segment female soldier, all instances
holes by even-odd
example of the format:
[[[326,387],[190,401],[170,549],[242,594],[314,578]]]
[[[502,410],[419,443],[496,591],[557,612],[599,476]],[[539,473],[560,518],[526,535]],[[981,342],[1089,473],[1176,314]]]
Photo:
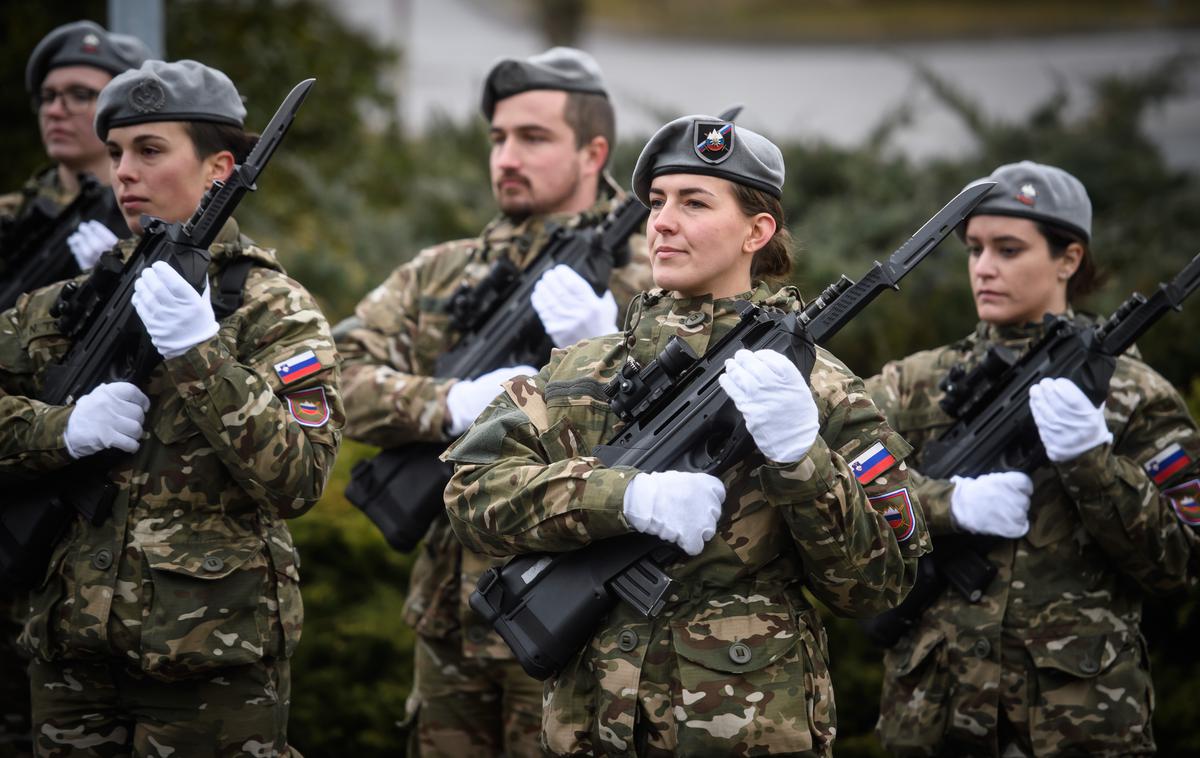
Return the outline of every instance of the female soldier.
[[[285,519],[303,514],[320,496],[336,451],[342,421],[333,342],[328,326],[307,291],[285,276],[271,251],[252,245],[231,218],[211,248],[211,292],[233,289],[239,296],[220,322],[207,293],[202,297],[168,265],[156,263],[137,279],[133,304],[162,360],[142,388],[126,382],[105,383],[65,408],[37,402],[46,368],[70,347],[51,312],[61,288],[56,285],[25,296],[0,318],[0,385],[23,394],[0,396],[0,473],[37,481],[49,479],[74,461],[110,448],[128,453],[107,473],[117,490],[110,516],[98,525],[77,517],[55,549],[44,579],[34,590],[22,643],[30,654],[34,728],[38,755],[195,755],[284,753],[290,688],[288,659],[299,637],[301,618],[297,565]],[[225,179],[255,141],[242,127],[245,111],[236,90],[225,74],[192,61],[150,61],[115,78],[100,94],[95,127],[111,155],[115,196],[132,231],[140,235],[142,213],[180,223],[189,217],[212,181]],[[135,240],[118,247],[128,257]]]
[[[688,555],[667,567],[678,586],[660,616],[648,620],[623,605],[614,610],[575,659],[549,684],[543,720],[543,744],[552,754],[599,753],[666,755],[831,753],[835,719],[824,632],[819,618],[800,590],[806,586],[836,611],[857,616],[896,603],[906,591],[927,539],[917,502],[907,490],[906,443],[888,428],[855,377],[829,353],[819,350],[809,383],[789,360],[774,351],[739,351],[720,380],[742,414],[758,448],[721,477],[674,471],[642,473],[627,467],[606,468],[588,454],[611,436],[618,422],[600,390],[628,359],[648,363],[677,335],[701,355],[736,323],[739,299],[786,310],[800,307],[794,287],[773,294],[755,278],[786,276],[791,264],[779,198],[784,178],[782,156],[776,145],[747,129],[700,115],[667,123],[646,145],[634,170],[633,190],[652,209],[646,226],[656,288],[639,296],[630,310],[632,326],[623,334],[594,339],[557,352],[537,376],[515,378],[446,457],[458,465],[446,499],[454,530],[469,548],[495,554],[573,550],[595,540],[641,531],[675,543]],[[852,466],[879,455],[884,471],[856,479]],[[890,506],[903,511],[906,528],[895,533],[882,513]]]
[[[1069,379],[1047,379],[1030,389],[1030,407],[1049,462],[1028,473],[1006,472],[940,482],[913,474],[933,534],[964,532],[1002,537],[986,557],[999,569],[982,599],[974,604],[947,590],[888,654],[878,731],[889,753],[899,755],[1144,755],[1155,750],[1150,728],[1152,696],[1147,656],[1139,628],[1142,592],[1164,592],[1186,586],[1196,513],[1182,507],[1196,496],[1200,438],[1181,398],[1161,376],[1132,356],[1119,357],[1106,402],[1097,409]],[[896,428],[919,449],[951,422],[939,406],[939,382],[956,363],[971,369],[993,344],[1021,351],[1044,332],[1043,316],[1058,313],[1077,320],[1070,303],[1093,287],[1097,274],[1090,251],[1091,205],[1082,183],[1062,169],[1026,161],[999,167],[989,178],[998,184],[960,230],[968,249],[968,272],[980,323],[967,339],[886,365],[867,385]]]

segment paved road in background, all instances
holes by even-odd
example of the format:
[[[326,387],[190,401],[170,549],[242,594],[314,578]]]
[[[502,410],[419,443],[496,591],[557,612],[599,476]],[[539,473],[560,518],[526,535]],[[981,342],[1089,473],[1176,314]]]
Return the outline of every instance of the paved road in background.
[[[977,94],[988,116],[1018,121],[1062,86],[1074,111],[1086,107],[1089,81],[1103,75],[1136,73],[1177,51],[1200,55],[1200,29],[1093,34],[1049,38],[907,43],[894,45],[726,44],[658,40],[605,33],[589,33],[580,43],[598,58],[607,76],[623,135],[647,135],[668,118],[692,112],[716,112],[737,101],[746,105],[741,122],[778,139],[823,140],[846,146],[859,144],[886,115],[908,102],[916,119],[897,133],[894,144],[914,157],[961,154],[973,146],[963,125],[937,101],[914,72],[912,62],[919,61],[962,89]],[[512,18],[477,0],[373,0],[356,4],[356,15],[370,19],[374,33],[399,40],[406,61],[398,82],[402,117],[409,128],[427,129],[437,113],[461,119],[478,117],[478,99],[483,75],[497,57],[529,55],[545,48],[540,36]],[[1200,169],[1200,64],[1192,65],[1184,94],[1146,117],[1146,128],[1174,165]]]

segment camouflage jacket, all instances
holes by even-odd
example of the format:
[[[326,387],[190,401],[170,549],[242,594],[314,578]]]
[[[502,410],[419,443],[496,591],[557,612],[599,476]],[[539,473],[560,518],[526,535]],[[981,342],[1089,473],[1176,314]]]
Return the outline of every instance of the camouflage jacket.
[[[503,216],[494,219],[477,238],[449,242],[422,251],[415,259],[401,266],[357,305],[353,328],[338,337],[338,346],[344,358],[343,382],[350,438],[385,447],[417,441],[451,441],[445,430],[447,416],[446,397],[455,380],[432,378],[436,359],[459,339],[459,334],[450,326],[449,299],[461,283],[477,284],[500,256],[507,256],[522,269],[542,250],[550,223],[574,227],[598,224],[625,195],[613,183],[608,194],[586,213],[569,216],[536,217],[518,225]],[[511,659],[507,645],[470,610],[467,601],[481,574],[497,561],[462,549],[445,520],[439,517],[426,536],[413,569],[405,609],[405,621],[424,636],[441,638],[458,628],[463,630],[465,655]],[[613,271],[609,286],[619,306],[621,319],[632,297],[651,283],[644,238],[636,234],[630,241],[630,263]]]
[[[320,497],[337,450],[343,421],[334,346],[328,325],[309,293],[284,274],[272,252],[253,245],[230,219],[212,247],[211,279],[216,292],[216,275],[230,260],[253,257],[240,308],[220,323],[220,333],[180,356],[159,364],[143,388],[151,402],[139,450],[109,472],[118,489],[111,516],[98,526],[77,518],[55,550],[43,582],[33,592],[22,645],[41,660],[117,657],[163,678],[291,654],[299,637],[302,618],[297,557],[284,519],[304,514]],[[71,408],[37,402],[46,366],[62,357],[69,346],[49,312],[62,285],[53,285],[23,296],[0,320],[0,476],[28,479],[53,474],[71,463],[63,438]],[[278,372],[299,355],[318,369],[285,383]],[[137,242],[129,239],[118,247],[127,256]]]
[[[65,207],[74,199],[75,193],[66,191],[61,184],[56,166],[49,166],[38,171],[27,181],[21,190],[0,195],[0,277],[3,277],[8,267],[9,248],[4,242],[8,226],[23,215],[31,202],[37,198],[44,198],[60,208]]]
[[[879,732],[888,750],[900,754],[931,754],[940,748],[963,754],[998,755],[997,725],[1000,712],[1037,754],[1079,751],[1108,755],[1135,754],[1154,747],[1149,728],[1151,688],[1146,652],[1138,628],[1142,593],[1164,593],[1192,585],[1195,537],[1184,521],[1199,522],[1200,437],[1182,399],[1164,378],[1128,354],[1118,359],[1104,413],[1115,440],[1062,464],[1047,464],[1034,471],[1029,534],[1018,540],[999,540],[988,557],[1000,570],[980,602],[972,604],[948,590],[924,615],[921,623],[888,652]],[[955,531],[950,516],[951,482],[926,479],[919,474],[921,447],[952,423],[938,405],[940,380],[954,364],[976,365],[990,345],[1000,343],[1021,352],[1044,331],[1041,325],[1001,328],[983,324],[962,341],[887,364],[866,386],[895,428],[916,447],[913,476],[933,535]],[[1178,450],[1189,462],[1156,483],[1148,471]],[[1034,702],[1014,701],[1005,694],[1009,685],[1040,693]]]
[[[660,616],[648,620],[621,603],[578,656],[548,685],[543,737],[552,754],[641,752],[648,747],[689,756],[804,751],[827,755],[836,729],[824,629],[817,613],[801,591],[805,587],[840,615],[867,616],[896,604],[910,588],[917,560],[930,544],[918,502],[908,488],[907,443],[888,426],[863,389],[862,382],[830,354],[819,348],[810,380],[820,414],[820,433],[809,453],[796,464],[776,464],[756,452],[722,476],[728,494],[717,532],[699,556],[675,561],[666,569],[679,585]],[[453,529],[468,547],[497,555],[537,551],[563,551],[634,531],[622,512],[625,489],[637,470],[625,467],[605,468],[590,452],[620,428],[601,389],[629,357],[647,364],[676,334],[701,355],[736,323],[735,299],[675,299],[656,288],[636,303],[627,334],[586,341],[556,353],[537,376],[516,378],[446,455],[457,467],[445,496]],[[773,296],[762,286],[744,297],[786,309],[800,307],[793,288]],[[854,466],[876,456],[880,466],[856,476]],[[897,515],[895,532],[885,514]]]

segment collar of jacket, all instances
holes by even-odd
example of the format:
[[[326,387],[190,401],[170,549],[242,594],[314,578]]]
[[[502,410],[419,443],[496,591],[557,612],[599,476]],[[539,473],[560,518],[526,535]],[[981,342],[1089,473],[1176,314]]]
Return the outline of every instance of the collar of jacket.
[[[479,252],[483,261],[491,261],[501,254],[507,254],[522,270],[539,251],[553,229],[558,227],[569,228],[593,226],[604,220],[616,204],[627,195],[608,173],[603,172],[597,201],[588,209],[580,213],[566,213],[534,215],[518,221],[504,214],[498,215],[489,222],[480,236],[482,244]]]
[[[680,298],[658,287],[640,294],[630,307],[629,327],[626,331],[626,345],[631,344],[629,337],[634,338],[639,346],[646,346],[657,352],[665,346],[665,339],[675,335],[689,344],[698,355],[703,355],[708,346],[721,337],[736,323],[737,311],[734,306],[737,301],[744,300],[790,310],[796,300],[794,288],[787,287],[774,294],[766,283],[758,282],[753,289],[730,297],[715,299],[708,295]]]

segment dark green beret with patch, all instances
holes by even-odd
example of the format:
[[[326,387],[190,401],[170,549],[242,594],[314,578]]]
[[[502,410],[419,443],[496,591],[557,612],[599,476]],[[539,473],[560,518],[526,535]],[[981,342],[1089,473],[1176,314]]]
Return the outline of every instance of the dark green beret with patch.
[[[785,174],[782,153],[776,145],[758,133],[712,116],[692,115],[676,119],[661,127],[645,146],[635,166],[632,185],[636,195],[644,204],[649,205],[649,192],[653,178],[667,174],[698,174],[716,176],[763,191],[776,198],[781,198]]]
[[[46,76],[53,69],[72,65],[88,66],[107,71],[114,76],[139,65],[150,56],[150,52],[143,42],[133,36],[111,33],[92,21],[76,21],[55,28],[40,41],[30,56],[26,69],[25,80],[27,91],[32,94],[39,90]]]
[[[209,122],[243,127],[246,113],[242,100],[231,80],[222,72],[193,60],[169,62],[153,60],[144,63],[139,69],[127,71],[113,79],[100,93],[95,120],[95,130],[101,140],[105,140],[110,128],[158,121]]]
[[[600,67],[592,56],[578,49],[567,47],[554,47],[540,54],[524,59],[503,58],[493,66],[485,80],[482,99],[482,112],[486,119],[491,120],[497,102],[508,97],[530,90],[546,89],[597,94],[607,97]]]
[[[1079,179],[1061,168],[1026,160],[1000,166],[989,176],[973,181],[968,187],[986,181],[997,182],[995,186],[975,208],[970,215],[996,215],[1018,217],[1046,223],[1080,235],[1084,241],[1090,241],[1092,221],[1092,206],[1085,187]],[[965,220],[956,230],[960,239],[965,238]]]

